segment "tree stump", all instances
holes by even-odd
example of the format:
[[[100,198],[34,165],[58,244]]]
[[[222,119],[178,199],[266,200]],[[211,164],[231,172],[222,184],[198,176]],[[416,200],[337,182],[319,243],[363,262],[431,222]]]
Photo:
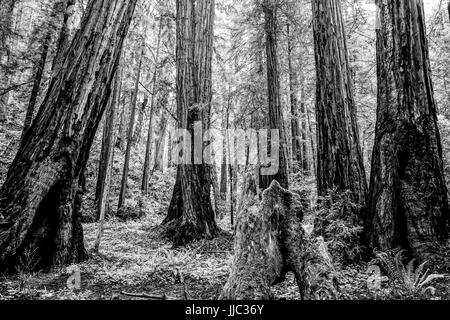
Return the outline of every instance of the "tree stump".
[[[255,194],[252,201],[248,194],[245,206],[238,217],[235,235],[235,254],[230,275],[219,299],[228,300],[267,300],[272,299],[271,286],[283,282],[288,271],[294,273],[302,299],[336,298],[336,291],[333,270],[330,257],[323,241],[308,239],[302,226],[303,214],[305,209],[300,197],[282,188],[277,181],[273,181],[270,187],[262,193],[262,201],[258,202],[258,198]],[[254,189],[248,187],[247,192]]]

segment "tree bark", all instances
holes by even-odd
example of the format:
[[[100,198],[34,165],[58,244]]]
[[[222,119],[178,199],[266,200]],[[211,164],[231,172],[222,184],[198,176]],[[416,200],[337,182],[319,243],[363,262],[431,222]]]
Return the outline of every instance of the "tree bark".
[[[177,0],[177,110],[178,128],[187,130],[193,138],[195,122],[201,122],[202,132],[206,130],[209,122],[212,94],[212,64],[214,13],[215,0]],[[215,221],[215,216],[210,197],[211,180],[209,166],[205,164],[196,164],[194,143],[195,139],[191,139],[191,155],[186,155],[190,160],[190,164],[178,164],[176,181],[168,214],[163,224],[175,245],[182,245],[194,240],[204,238],[213,238],[219,231]]]
[[[107,207],[110,181],[114,155],[114,148],[117,137],[118,130],[116,130],[119,107],[118,106],[118,101],[120,96],[121,68],[122,68],[119,64],[119,68],[116,73],[114,82],[113,93],[110,98],[107,110],[106,117],[103,129],[103,134],[101,150],[99,164],[95,197],[95,201],[97,217],[100,221],[105,217]]]
[[[447,226],[450,213],[448,201],[447,189],[444,178],[441,138],[437,123],[437,114],[432,82],[425,25],[423,2],[418,0],[393,2],[385,0],[377,0],[377,59],[378,81],[378,100],[377,123],[372,163],[369,210],[366,216],[366,244],[371,248],[390,249],[399,246],[408,251],[415,257],[423,260],[433,256],[448,237]]]
[[[120,72],[119,69],[116,73],[114,82],[113,93],[109,101],[109,106],[107,110],[106,119],[104,126],[101,156],[99,167],[99,175],[97,180],[96,197],[95,201],[97,213],[97,217],[99,221],[99,226],[96,239],[94,246],[94,250],[98,253],[103,232],[105,218],[108,207],[111,178],[114,160],[114,147],[118,132],[116,126],[118,111],[118,97],[120,97],[119,86],[120,88]]]
[[[284,122],[281,109],[280,90],[277,54],[277,0],[264,0],[263,7],[265,18],[266,54],[267,60],[267,81],[268,95],[269,117],[270,130],[278,130],[280,139],[279,144],[279,155],[278,164],[278,172],[273,175],[265,175],[261,174],[260,181],[260,188],[263,190],[269,187],[272,181],[276,180],[280,183],[282,187],[288,189],[289,185],[288,178],[286,141],[284,127]]]
[[[9,86],[10,80],[9,82],[10,74],[9,76],[10,46],[10,40],[12,32],[12,26],[13,22],[12,19],[15,5],[17,1],[15,0],[2,0],[2,4],[0,6],[0,26],[3,26],[0,29],[0,89],[7,89]],[[7,121],[7,107],[9,100],[9,92],[4,94],[0,95],[0,123]]]
[[[144,119],[145,110],[146,110],[148,103],[148,97],[149,96],[145,95],[143,102],[142,102],[136,126],[132,140],[135,147],[138,145],[141,139],[142,130]]]
[[[57,47],[55,55],[52,66],[53,75],[60,70],[64,60],[66,52],[70,45],[71,39],[72,27],[70,23],[71,16],[73,15],[74,11],[73,9],[76,3],[76,0],[62,0],[63,6],[63,11],[61,21],[62,19],[61,27],[58,38],[57,43]]]
[[[40,59],[36,67],[32,90],[24,122],[22,138],[31,125],[33,118],[35,107],[39,93],[47,59],[48,52],[51,39],[51,32],[49,31],[46,35],[43,41],[42,48]]]
[[[162,110],[162,111],[159,129],[159,136],[155,147],[156,153],[155,158],[155,162],[153,171],[158,171],[156,170],[163,171],[164,169],[164,155],[166,151],[166,145],[167,127],[168,121],[165,110]],[[167,101],[167,99],[164,100]]]
[[[145,48],[143,42],[142,46],[138,64],[137,66],[135,82],[133,94],[130,107],[131,111],[128,128],[127,135],[127,140],[124,164],[122,178],[121,187],[118,204],[118,211],[122,209],[125,203],[126,199],[127,186],[128,182],[129,164],[131,156],[131,152],[133,147],[133,132],[135,124],[135,120],[137,103],[139,87],[140,80],[144,53]]]
[[[84,247],[79,208],[81,204],[78,189],[81,177],[86,165],[97,128],[107,104],[107,98],[110,94],[123,43],[136,5],[136,0],[91,0],[81,25],[69,49],[61,71],[52,80],[46,95],[33,123],[21,143],[18,153],[9,169],[6,180],[0,191],[0,211],[4,217],[0,219],[0,269],[12,271],[20,263],[20,259],[25,250],[31,248],[36,250],[36,269],[45,269],[84,260],[87,256]]]
[[[159,19],[159,25],[157,47],[156,52],[155,63],[155,67],[153,76],[152,87],[152,96],[150,110],[150,116],[148,129],[146,149],[142,182],[141,190],[147,194],[148,190],[151,172],[151,161],[152,157],[151,154],[153,142],[153,117],[157,92],[157,88],[159,72],[159,63],[161,42],[161,38],[163,22],[163,18],[161,16]]]
[[[302,158],[301,150],[299,125],[298,116],[298,101],[297,97],[298,83],[297,75],[293,67],[292,57],[293,51],[293,45],[291,37],[290,25],[288,22],[287,26],[288,56],[289,82],[290,93],[291,115],[291,124],[292,146],[292,157],[295,162],[300,162]]]
[[[288,272],[294,273],[299,290],[301,299],[336,298],[335,275],[332,266],[331,259],[322,242],[308,239],[302,227],[302,222],[305,209],[299,196],[283,189],[277,181],[273,181],[270,187],[263,192],[262,201],[258,201],[255,179],[247,179],[248,183],[245,188],[246,197],[244,199],[243,211],[239,214],[235,233],[234,252],[234,257],[229,278],[221,294],[220,299],[233,300],[268,300],[273,298],[270,286],[283,282]]]
[[[324,1],[320,0],[312,0],[313,12],[313,24],[317,80],[316,99],[316,105],[318,157],[317,174],[319,196],[325,196],[330,190],[343,191],[350,190],[353,194],[355,203],[361,206],[365,206],[367,193],[367,184],[359,138],[359,132],[356,114],[356,108],[353,97],[352,84],[341,5],[339,0]]]

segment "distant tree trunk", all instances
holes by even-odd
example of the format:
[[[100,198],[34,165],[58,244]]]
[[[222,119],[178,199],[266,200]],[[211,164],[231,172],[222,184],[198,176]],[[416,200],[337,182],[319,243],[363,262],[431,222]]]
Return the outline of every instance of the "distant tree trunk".
[[[212,64],[214,13],[214,0],[177,0],[177,110],[178,128],[187,130],[193,138],[195,122],[201,122],[201,129],[205,130],[209,122],[212,94]],[[209,166],[204,164],[196,164],[194,141],[196,139],[191,139],[191,154],[187,156],[191,164],[178,164],[177,176],[172,198],[167,217],[163,223],[167,230],[168,234],[173,240],[175,245],[182,245],[197,239],[214,237],[219,231],[215,221],[215,215],[211,202],[210,191],[211,183]]]
[[[33,118],[35,107],[39,93],[47,59],[48,52],[51,39],[51,32],[48,32],[43,41],[41,54],[40,59],[36,67],[31,95],[30,97],[24,122],[22,137],[31,125]]]
[[[448,1],[448,9],[449,19],[449,23],[450,21],[450,1]]]
[[[227,165],[227,153],[226,146],[227,144],[224,138],[223,141],[222,153],[223,157],[222,156],[221,170],[220,193],[222,201],[225,201],[227,196],[227,170],[228,172]],[[229,125],[229,113],[231,105],[230,101],[231,97],[228,97],[228,104],[226,108],[226,113],[224,116],[223,123],[223,127],[224,137],[226,133]]]
[[[309,176],[311,173],[310,165],[310,161],[308,157],[308,135],[307,130],[308,132],[307,121],[307,113],[305,99],[305,89],[304,76],[302,71],[302,82],[301,86],[302,100],[300,107],[301,117],[301,124],[300,122],[301,130],[301,145],[302,153],[301,165],[304,176]]]
[[[109,104],[106,115],[106,119],[103,130],[103,134],[101,156],[99,166],[99,172],[97,181],[96,196],[95,205],[96,203],[97,217],[99,221],[99,228],[94,246],[94,250],[98,253],[99,249],[108,205],[111,177],[114,159],[114,148],[117,135],[117,129],[118,103],[118,98],[120,95],[119,89],[120,85],[120,72],[116,71],[113,92],[113,93],[109,100]]]
[[[155,148],[156,151],[154,167],[153,171],[163,171],[163,166],[164,156],[166,144],[166,134],[168,121],[165,110],[161,110],[161,117],[159,129],[159,135]],[[164,99],[166,102],[167,100],[167,95]]]
[[[121,117],[119,129],[119,134],[117,142],[117,147],[123,152],[125,151],[126,147],[127,123],[128,125],[129,120],[129,116],[130,112],[129,112],[128,108],[124,107],[127,105],[127,92],[128,91],[124,90],[122,100],[121,100],[123,107],[121,113]],[[123,73],[123,67],[122,69],[122,75]],[[121,78],[122,80],[123,78],[123,74]]]
[[[30,249],[35,250],[36,269],[44,269],[84,260],[87,256],[84,246],[82,229],[79,210],[81,204],[78,189],[86,165],[97,128],[106,107],[123,44],[136,4],[136,0],[90,0],[80,29],[77,33],[71,45],[61,71],[51,81],[48,91],[32,125],[22,141],[16,157],[11,165],[5,182],[0,191],[0,239],[0,269],[12,271],[19,264],[24,251]],[[80,99],[81,95],[87,99]]]
[[[448,237],[447,225],[450,214],[447,191],[444,176],[441,140],[437,122],[437,114],[432,82],[425,25],[423,2],[419,0],[393,2],[385,0],[377,0],[377,58],[378,80],[378,112],[374,151],[373,152],[369,210],[366,219],[366,234],[369,247],[385,250],[400,246],[419,259],[428,259],[438,252],[438,243],[444,244]]]
[[[330,190],[345,191],[350,190],[353,194],[355,203],[364,206],[366,202],[367,190],[367,184],[361,150],[356,113],[356,108],[353,97],[352,85],[341,5],[339,0],[324,1],[320,0],[313,0],[313,25],[317,76],[316,109],[318,140],[318,165],[317,169],[318,191],[320,196],[326,195]]]
[[[308,139],[310,142],[312,161],[315,176],[316,174],[317,176],[317,166],[316,155],[317,153],[314,141],[314,136],[315,136],[312,129],[311,118],[310,112],[311,114],[310,108],[308,108],[305,104],[306,117],[307,121],[308,133]]]
[[[289,189],[287,162],[287,158],[286,141],[284,129],[284,122],[281,109],[280,90],[277,54],[277,40],[276,36],[277,30],[277,15],[276,10],[277,0],[264,0],[263,6],[265,17],[266,50],[267,62],[267,79],[268,95],[269,119],[270,129],[279,131],[279,149],[278,170],[276,174],[272,175],[267,175],[261,174],[260,181],[260,188],[263,190],[269,187],[273,180],[277,180],[283,188]]]
[[[103,134],[101,150],[99,164],[97,180],[95,198],[96,210],[98,219],[104,218],[105,214],[106,206],[108,202],[109,187],[110,181],[110,172],[112,168],[114,153],[114,148],[118,131],[116,130],[118,113],[119,108],[118,105],[118,100],[120,96],[121,67],[120,65],[118,71],[116,72],[114,85],[113,89],[113,93],[110,98],[103,130]]]
[[[144,42],[142,46],[138,64],[137,66],[135,82],[133,94],[130,107],[131,111],[128,128],[127,135],[126,146],[127,144],[125,155],[121,186],[118,204],[118,210],[122,209],[125,203],[126,197],[129,169],[129,164],[131,156],[131,152],[133,145],[133,132],[135,124],[135,120],[137,103],[142,66],[144,54]]]
[[[1,24],[0,33],[0,89],[8,89],[10,81],[9,80],[10,76],[9,75],[10,70],[8,70],[10,58],[10,39],[12,31],[12,26],[13,22],[12,19],[15,5],[18,0],[2,0],[2,4],[0,6],[0,26]],[[9,93],[5,93],[0,95],[0,123],[7,121],[7,107],[9,99]]]
[[[292,60],[293,50],[293,44],[291,38],[290,25],[288,22],[287,26],[288,56],[289,80],[290,95],[291,115],[291,124],[292,146],[292,156],[293,160],[297,162],[301,161],[302,157],[301,151],[300,138],[298,115],[298,102],[297,95],[298,85],[297,74],[294,69]]]
[[[159,25],[157,45],[156,52],[155,62],[155,66],[152,83],[152,94],[150,110],[150,116],[147,136],[147,140],[145,157],[143,175],[141,189],[147,195],[149,186],[151,170],[151,161],[152,157],[151,154],[153,142],[153,117],[157,92],[158,79],[159,73],[159,64],[161,41],[162,27],[163,21],[161,16],[159,19]]]
[[[132,140],[135,147],[139,144],[141,137],[145,111],[147,107],[148,103],[148,97],[149,96],[145,95],[144,100],[141,105],[140,111],[139,114],[134,132],[134,133]]]

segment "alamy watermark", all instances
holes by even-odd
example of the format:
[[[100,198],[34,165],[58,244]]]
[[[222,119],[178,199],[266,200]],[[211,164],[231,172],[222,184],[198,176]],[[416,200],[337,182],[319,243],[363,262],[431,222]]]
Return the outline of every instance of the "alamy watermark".
[[[176,165],[198,165],[202,164],[215,165],[223,164],[234,165],[261,165],[261,174],[266,175],[275,175],[278,171],[280,166],[279,162],[281,149],[280,131],[263,129],[259,130],[251,129],[229,129],[223,130],[215,129],[203,130],[202,122],[195,122],[192,130],[182,129],[176,129],[172,134],[172,142],[174,146],[172,150],[172,162]]]

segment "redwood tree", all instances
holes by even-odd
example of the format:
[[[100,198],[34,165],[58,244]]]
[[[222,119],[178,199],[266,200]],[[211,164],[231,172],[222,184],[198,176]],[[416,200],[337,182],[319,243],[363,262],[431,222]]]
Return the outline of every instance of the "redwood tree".
[[[194,123],[202,121],[203,130],[209,122],[212,94],[211,75],[213,46],[214,0],[177,0],[177,80],[177,110],[178,128],[187,130],[194,137]],[[189,156],[192,164],[178,164],[176,181],[167,217],[163,223],[176,245],[181,245],[196,239],[214,237],[218,232],[210,195],[211,180],[209,167],[205,164],[195,164],[193,151]],[[194,139],[191,139],[191,150],[194,151]]]
[[[353,97],[351,76],[348,55],[341,5],[339,0],[312,0],[313,12],[313,25],[317,79],[316,98],[316,107],[318,147],[317,169],[318,191],[320,196],[326,195],[330,190],[345,191],[349,190],[353,193],[355,203],[365,206],[367,190],[367,185],[359,137],[359,132],[356,115],[356,107]]]
[[[369,247],[385,250],[400,246],[416,257],[425,259],[432,255],[448,236],[446,228],[449,216],[449,209],[447,189],[444,179],[441,139],[437,123],[437,114],[433,91],[424,16],[423,2],[419,0],[401,0],[397,1],[377,0],[377,59],[378,81],[378,104],[376,134],[373,154],[369,209],[366,218],[366,240]]]
[[[124,38],[127,33],[137,0],[90,0],[80,28],[75,36],[62,64],[61,69],[50,82],[48,91],[30,128],[26,133],[15,158],[9,169],[6,180],[0,191],[0,270],[12,269],[19,264],[23,253],[31,248],[34,252],[38,270],[84,260],[86,256],[79,210],[81,203],[78,190],[79,180],[86,166],[91,146],[99,123],[105,110],[119,60]]]
[[[266,51],[267,65],[267,81],[269,116],[269,125],[271,130],[278,130],[280,140],[279,147],[278,172],[273,175],[260,175],[260,187],[263,191],[270,186],[273,180],[277,180],[283,188],[288,189],[289,185],[288,178],[286,143],[283,117],[281,107],[280,89],[277,52],[277,5],[278,0],[264,0],[263,5],[265,20]]]

